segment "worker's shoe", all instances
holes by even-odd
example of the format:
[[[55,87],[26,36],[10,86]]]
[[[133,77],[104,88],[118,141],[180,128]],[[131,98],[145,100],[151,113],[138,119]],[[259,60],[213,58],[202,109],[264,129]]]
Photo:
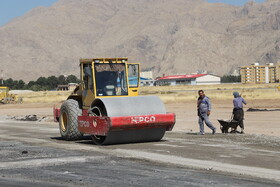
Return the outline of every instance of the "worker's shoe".
[[[198,134],[203,135],[205,135],[204,131],[202,134],[201,132]]]
[[[212,135],[214,135],[216,133],[216,129],[213,129],[212,131]]]
[[[244,128],[243,130],[242,128],[240,133],[243,134],[244,134]]]

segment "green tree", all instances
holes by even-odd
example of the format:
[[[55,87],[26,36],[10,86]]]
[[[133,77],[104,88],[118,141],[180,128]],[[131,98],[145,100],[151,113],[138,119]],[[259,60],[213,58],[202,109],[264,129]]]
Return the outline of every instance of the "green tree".
[[[78,83],[79,82],[78,78],[74,75],[70,75],[66,78],[66,82],[69,83]]]
[[[221,83],[237,83],[241,82],[241,76],[226,75],[225,74],[222,78],[221,76]]]
[[[36,82],[34,81],[29,81],[29,83],[27,84],[30,89],[33,85],[36,85]]]
[[[46,85],[47,86],[41,86],[41,90],[40,88],[41,91],[51,90],[50,86]]]
[[[42,87],[40,85],[36,84],[33,85],[29,88],[33,91],[41,91],[42,89]]]
[[[59,83],[59,82],[58,78],[54,76],[51,76],[47,78],[48,85],[50,88],[51,89],[55,89]]]
[[[31,88],[27,85],[29,84],[25,84],[23,88],[23,90],[29,90]]]
[[[13,80],[12,78],[8,78],[10,79],[4,80],[4,85],[2,86],[6,86],[12,89],[23,89],[25,85],[25,82],[22,80],[17,81],[19,80]]]
[[[61,85],[65,85],[66,84],[66,80],[64,75],[60,75],[58,78],[58,83]]]
[[[48,84],[47,78],[43,77],[39,77],[36,82],[36,84],[40,85],[41,86],[49,85]]]
[[[14,89],[18,89],[18,80],[14,80],[13,82],[13,86],[10,88]]]
[[[12,90],[14,86],[14,82],[13,79],[10,78],[4,81],[4,86],[10,87]]]
[[[23,80],[19,80],[17,83],[16,87],[18,88],[16,89],[23,89],[25,85],[25,82]]]

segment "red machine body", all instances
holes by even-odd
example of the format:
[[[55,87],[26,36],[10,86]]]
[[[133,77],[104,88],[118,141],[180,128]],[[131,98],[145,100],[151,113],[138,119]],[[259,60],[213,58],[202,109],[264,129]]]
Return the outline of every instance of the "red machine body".
[[[54,122],[59,122],[60,110],[61,109],[57,108],[56,107],[54,104],[53,111]]]
[[[109,132],[113,131],[130,130],[134,129],[157,128],[163,128],[167,131],[171,131],[175,123],[175,114],[171,113],[167,114],[148,115],[140,116],[136,116],[114,117],[107,117],[85,116],[79,116],[78,119],[78,127],[79,131],[85,134],[90,134],[94,135],[107,136]]]
[[[118,117],[96,116],[89,116],[86,109],[82,111],[82,116],[78,116],[78,130],[84,134],[107,136],[109,132],[116,131],[132,130],[136,129],[157,128],[163,128],[167,131],[171,131],[175,123],[175,113],[159,114],[152,115],[130,116]],[[60,109],[54,107],[53,114],[54,112],[54,121],[57,122],[59,121]]]

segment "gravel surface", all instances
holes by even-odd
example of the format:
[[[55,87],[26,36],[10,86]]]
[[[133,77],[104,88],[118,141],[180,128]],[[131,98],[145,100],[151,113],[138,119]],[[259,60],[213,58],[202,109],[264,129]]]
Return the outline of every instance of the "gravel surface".
[[[74,151],[42,146],[44,147],[25,144],[15,141],[1,141],[0,145],[1,151],[3,156],[0,161],[0,186],[175,186],[265,186],[277,186],[277,183],[250,178],[238,177],[216,173],[212,171],[202,171],[182,168],[170,165],[153,163],[141,160],[126,159],[110,155],[89,151]]]
[[[185,102],[183,103],[172,103],[166,105],[169,112],[175,112],[177,117],[174,131],[166,134],[161,142],[156,142],[133,144],[125,144],[100,147],[92,145],[91,137],[85,137],[81,141],[71,142],[61,140],[57,124],[52,122],[52,104],[41,103],[0,105],[0,186],[128,186],[231,186],[280,186],[280,165],[278,164],[280,156],[280,140],[279,111],[273,111],[245,112],[245,134],[221,134],[218,130],[216,135],[211,135],[210,130],[206,128],[206,136],[197,135],[198,130],[197,119],[194,102]],[[218,128],[219,126],[215,119],[226,119],[231,115],[232,103],[228,102],[213,101],[213,111],[210,118]],[[262,101],[249,101],[247,107],[272,109],[277,108],[280,102],[273,100],[264,100]]]

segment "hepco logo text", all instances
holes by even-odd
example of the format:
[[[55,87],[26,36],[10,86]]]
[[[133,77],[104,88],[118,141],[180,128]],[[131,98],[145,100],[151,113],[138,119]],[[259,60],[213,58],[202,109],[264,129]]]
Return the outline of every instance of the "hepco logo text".
[[[140,117],[136,116],[138,117],[133,117],[131,118],[131,122],[134,124],[144,123],[148,123],[155,122],[156,121],[156,117],[154,116],[145,116],[147,117],[139,116]]]
[[[89,127],[90,125],[91,124],[87,121],[79,121],[79,125],[82,127]]]

